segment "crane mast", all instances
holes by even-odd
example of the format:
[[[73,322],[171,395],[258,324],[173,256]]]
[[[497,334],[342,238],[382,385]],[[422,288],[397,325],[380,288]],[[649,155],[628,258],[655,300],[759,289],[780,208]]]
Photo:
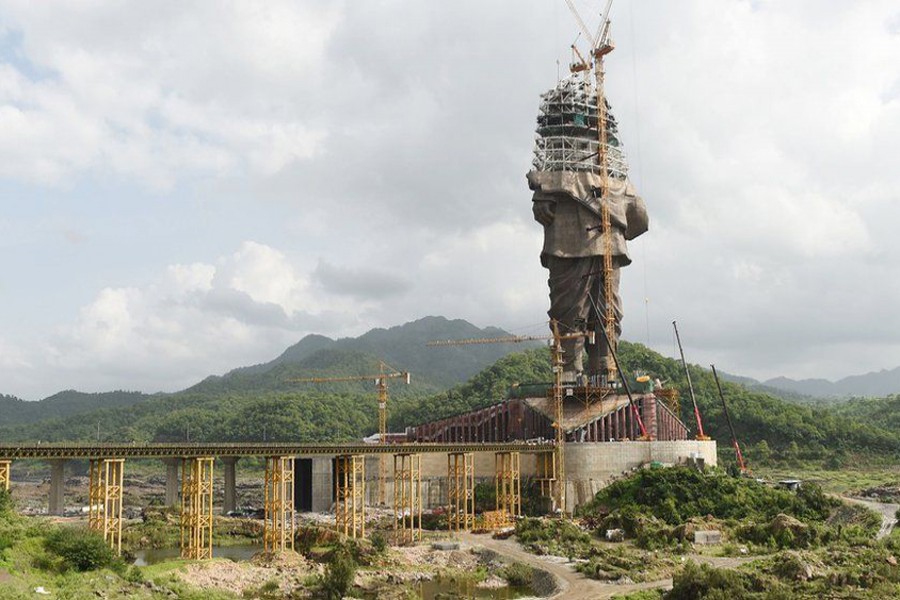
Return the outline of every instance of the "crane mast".
[[[378,418],[379,444],[387,444],[387,407],[389,398],[388,381],[392,379],[403,379],[408,386],[411,380],[410,373],[397,371],[382,361],[379,361],[379,374],[372,375],[329,377],[292,378],[286,381],[297,383],[330,383],[339,382],[370,381],[374,380],[378,395]],[[387,456],[382,453],[379,457],[379,482],[378,491],[379,503],[382,505],[386,504],[385,492],[387,476]]]
[[[616,350],[616,315],[613,300],[613,243],[609,205],[610,178],[609,159],[608,113],[605,95],[605,78],[604,57],[615,49],[609,35],[610,26],[609,15],[613,0],[607,0],[596,34],[590,32],[572,0],[566,0],[567,5],[572,13],[582,34],[591,46],[589,55],[592,60],[588,63],[574,43],[572,46],[573,55],[579,60],[573,60],[569,68],[572,73],[582,73],[587,77],[589,71],[593,71],[596,96],[597,128],[598,138],[597,165],[600,178],[600,189],[595,191],[600,201],[600,227],[603,238],[602,279],[603,314],[598,314],[599,324],[606,331],[605,342],[608,346],[605,369],[607,382],[616,381],[617,372],[611,357]]]
[[[507,336],[492,338],[477,338],[457,340],[439,340],[427,342],[426,346],[438,347],[500,343],[516,343],[541,340],[552,340],[551,344],[553,381],[552,396],[554,411],[555,445],[554,479],[556,484],[553,496],[555,508],[564,512],[566,508],[566,479],[564,461],[565,431],[563,425],[564,407],[563,380],[563,356],[562,341],[585,338],[589,343],[594,343],[594,331],[560,334],[559,325],[554,319],[551,323],[552,335]]]

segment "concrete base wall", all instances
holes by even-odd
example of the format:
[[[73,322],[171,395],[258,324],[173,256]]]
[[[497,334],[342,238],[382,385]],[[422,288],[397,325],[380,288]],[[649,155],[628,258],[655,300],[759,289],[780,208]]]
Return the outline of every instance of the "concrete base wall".
[[[691,459],[701,459],[709,466],[717,466],[716,441],[683,440],[664,442],[612,442],[567,444],[565,450],[565,459],[567,479],[567,510],[569,511],[589,501],[601,489],[616,479],[647,463],[658,462],[668,465],[682,464]]]
[[[567,479],[567,510],[571,511],[590,500],[601,489],[619,477],[649,463],[658,462],[668,465],[682,464],[691,459],[702,459],[707,466],[717,465],[716,441],[681,440],[681,441],[573,443],[566,444],[565,455]],[[421,479],[423,508],[428,509],[446,505],[448,501],[447,454],[423,454]],[[494,452],[475,453],[475,482],[493,482],[495,475]],[[373,456],[366,459],[366,490],[367,504],[375,506],[378,502],[378,456]],[[523,480],[536,474],[536,456],[531,454],[521,454],[521,476]],[[385,499],[388,507],[393,506],[393,457],[388,455]],[[329,475],[327,481],[330,506],[332,480]],[[317,476],[314,471],[314,498],[321,493],[316,491]]]

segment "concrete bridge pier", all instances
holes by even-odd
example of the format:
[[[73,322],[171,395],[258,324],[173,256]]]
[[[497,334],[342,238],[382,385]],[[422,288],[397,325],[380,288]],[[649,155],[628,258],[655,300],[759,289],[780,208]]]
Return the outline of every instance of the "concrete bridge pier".
[[[223,514],[236,510],[236,464],[239,457],[222,457],[222,461],[224,468],[224,487]]]
[[[64,467],[67,461],[63,459],[50,460],[51,471],[49,499],[49,514],[59,516],[63,515],[65,504],[65,478]]]
[[[334,501],[333,456],[315,456],[311,458],[312,466],[312,478],[311,485],[312,489],[311,508],[312,512],[327,512],[331,511]]]
[[[179,466],[182,460],[178,458],[168,458],[162,460],[166,466],[165,501],[165,505],[169,507],[177,507],[179,502],[180,481],[179,480]]]

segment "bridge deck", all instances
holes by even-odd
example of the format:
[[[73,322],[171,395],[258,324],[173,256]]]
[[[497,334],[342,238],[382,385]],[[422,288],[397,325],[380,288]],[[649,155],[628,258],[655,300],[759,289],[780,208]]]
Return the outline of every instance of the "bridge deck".
[[[551,443],[534,444],[530,443],[515,442],[511,443],[467,443],[343,444],[250,443],[144,444],[40,444],[34,445],[0,444],[0,459],[75,459],[98,458],[177,458],[208,457],[284,456],[301,456],[353,454],[373,455],[415,453],[486,452],[510,452],[539,453],[552,451],[555,446]]]

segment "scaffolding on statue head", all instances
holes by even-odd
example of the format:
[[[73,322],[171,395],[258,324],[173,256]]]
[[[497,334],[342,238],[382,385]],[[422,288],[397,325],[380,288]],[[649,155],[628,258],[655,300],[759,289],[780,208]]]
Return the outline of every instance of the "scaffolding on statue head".
[[[597,158],[599,150],[597,97],[596,88],[593,82],[578,74],[574,74],[568,78],[561,80],[556,87],[542,94],[536,132],[533,165],[536,171],[563,171],[600,173],[600,166]],[[626,155],[618,137],[617,123],[606,102],[607,171],[610,177],[621,180],[626,179],[628,172]]]

